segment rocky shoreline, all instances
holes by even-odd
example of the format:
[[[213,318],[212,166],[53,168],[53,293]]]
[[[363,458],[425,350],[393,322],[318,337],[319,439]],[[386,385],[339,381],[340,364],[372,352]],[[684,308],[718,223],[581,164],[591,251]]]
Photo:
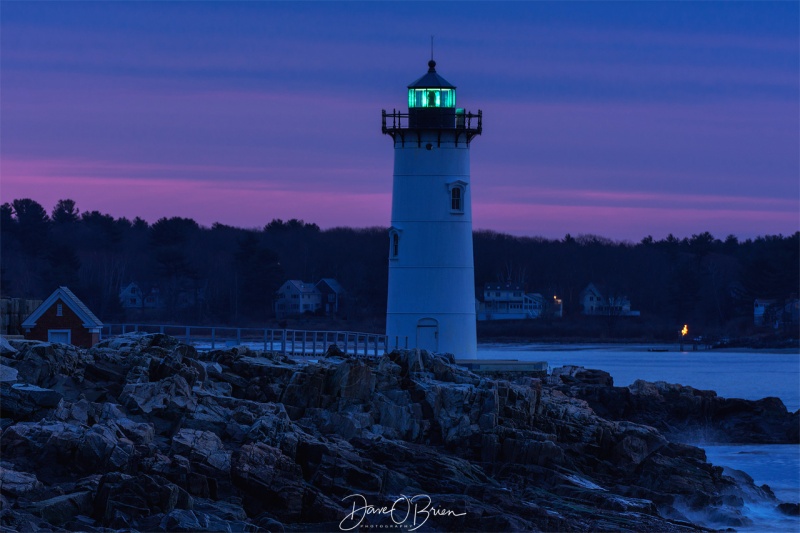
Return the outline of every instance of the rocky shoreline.
[[[325,531],[388,529],[411,531],[692,531],[705,529],[687,518],[702,513],[709,528],[748,526],[742,510],[747,501],[779,505],[768,486],[756,487],[747,475],[708,464],[703,450],[684,443],[698,433],[718,442],[798,443],[798,413],[789,413],[778,399],[751,401],[718,398],[713,392],[666,384],[637,382],[630,387],[616,387],[605,372],[569,367],[558,369],[548,378],[487,379],[456,366],[452,357],[402,350],[373,360],[330,353],[313,363],[240,347],[203,353],[164,335],[135,335],[106,340],[88,351],[57,344],[16,341],[1,346],[0,529],[7,531]]]

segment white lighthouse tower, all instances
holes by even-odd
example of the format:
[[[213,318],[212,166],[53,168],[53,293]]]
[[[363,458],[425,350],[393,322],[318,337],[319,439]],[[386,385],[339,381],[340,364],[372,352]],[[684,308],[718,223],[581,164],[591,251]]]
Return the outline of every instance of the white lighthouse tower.
[[[391,136],[394,144],[394,173],[389,255],[389,272],[387,314],[387,335],[390,346],[425,349],[434,352],[451,353],[460,358],[475,358],[477,351],[469,153],[470,141],[483,130],[481,110],[475,115],[456,107],[456,88],[435,72],[435,62],[431,60],[426,74],[408,86],[408,112],[383,112],[383,133]]]

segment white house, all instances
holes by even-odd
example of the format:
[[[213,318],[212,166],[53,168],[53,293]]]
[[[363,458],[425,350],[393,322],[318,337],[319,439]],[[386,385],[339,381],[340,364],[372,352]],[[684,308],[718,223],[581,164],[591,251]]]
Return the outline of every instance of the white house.
[[[595,284],[589,283],[579,296],[582,307],[582,314],[586,315],[613,316],[640,316],[640,311],[631,310],[631,302],[627,297],[622,295],[604,296]]]
[[[542,295],[537,293],[526,293],[523,286],[518,283],[502,282],[485,283],[483,294],[483,301],[479,306],[477,316],[478,320],[505,320],[514,319],[537,318],[542,315],[544,304]]]
[[[769,308],[775,305],[777,301],[773,299],[755,299],[754,304],[754,325],[759,326],[764,325],[765,321],[765,317]]]
[[[525,292],[524,286],[518,283],[504,282],[491,282],[484,285],[482,302],[477,302],[477,320],[481,321],[496,320],[517,320],[538,318],[545,316],[556,318],[561,318],[563,314],[562,300],[554,296],[551,301],[539,293]]]
[[[800,301],[796,298],[791,298],[784,300],[758,298],[754,300],[754,325],[759,326],[771,326],[777,329],[783,326],[797,325],[800,321]]]
[[[326,315],[336,314],[340,309],[342,302],[344,291],[338,281],[332,278],[322,278],[315,286],[320,293],[321,297],[321,308]]]
[[[120,291],[119,298],[122,307],[126,309],[156,309],[164,307],[164,303],[161,297],[159,289],[154,286],[143,288],[139,283],[131,282]]]
[[[276,317],[280,319],[292,316],[301,315],[305,313],[316,313],[320,311],[327,315],[334,314],[339,311],[344,291],[338,281],[332,278],[323,278],[315,284],[298,280],[288,280],[278,289],[275,299],[275,309]]]

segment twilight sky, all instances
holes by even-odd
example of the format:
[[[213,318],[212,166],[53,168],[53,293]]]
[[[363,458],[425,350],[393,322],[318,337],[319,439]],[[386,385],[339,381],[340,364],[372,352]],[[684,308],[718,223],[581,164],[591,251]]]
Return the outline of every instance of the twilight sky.
[[[73,198],[80,209],[154,221],[165,216],[191,217],[207,227],[215,222],[257,229],[274,218],[300,218],[323,226],[389,226],[393,154],[391,140],[380,132],[380,109],[406,108],[406,86],[427,71],[432,33],[438,72],[458,88],[457,106],[484,113],[484,134],[473,141],[471,151],[474,228],[559,239],[566,234],[595,234],[621,241],[709,232],[720,238],[792,233],[800,229],[800,6],[797,2],[432,3],[290,2],[3,2],[0,23],[0,201],[31,197],[50,211],[60,198]]]

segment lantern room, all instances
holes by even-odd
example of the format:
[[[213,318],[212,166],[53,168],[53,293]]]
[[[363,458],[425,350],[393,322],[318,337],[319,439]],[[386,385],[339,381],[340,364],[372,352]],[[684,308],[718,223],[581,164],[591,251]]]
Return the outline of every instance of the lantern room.
[[[456,133],[454,141],[456,146],[463,140],[468,144],[475,135],[480,135],[482,128],[482,119],[480,110],[477,114],[467,113],[463,108],[456,108],[456,88],[435,71],[436,62],[431,59],[428,63],[428,72],[408,86],[408,114],[394,109],[390,114],[382,110],[382,133],[390,135],[404,147],[408,134],[412,135],[418,146],[422,146],[422,134],[426,131],[437,131],[437,147],[441,144],[443,131],[452,131]]]
[[[408,103],[409,109],[416,108],[455,108],[456,102],[455,87],[435,72],[435,61],[431,60],[428,64],[429,68],[428,72],[423,76],[408,86]]]
[[[455,110],[456,100],[455,87],[435,72],[436,61],[430,60],[428,64],[429,68],[427,73],[408,86],[409,122],[409,127],[434,128],[455,128],[456,108]]]

